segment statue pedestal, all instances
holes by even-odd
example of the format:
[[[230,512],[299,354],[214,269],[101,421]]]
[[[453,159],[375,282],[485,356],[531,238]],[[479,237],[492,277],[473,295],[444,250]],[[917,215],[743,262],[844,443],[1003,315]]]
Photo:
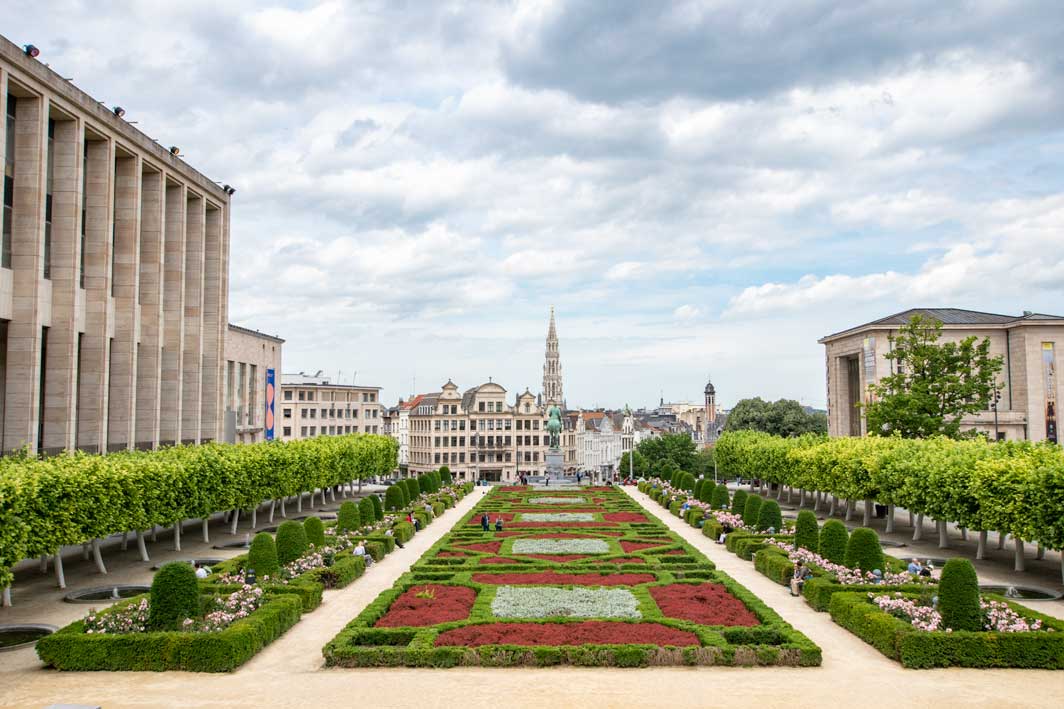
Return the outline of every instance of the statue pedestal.
[[[564,475],[564,457],[563,452],[558,449],[549,449],[545,454],[545,473],[553,478],[558,478]]]

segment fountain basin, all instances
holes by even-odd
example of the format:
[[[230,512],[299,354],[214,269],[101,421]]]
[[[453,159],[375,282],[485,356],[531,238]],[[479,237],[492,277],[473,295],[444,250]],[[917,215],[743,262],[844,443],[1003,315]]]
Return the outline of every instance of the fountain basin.
[[[29,647],[33,647],[40,638],[55,632],[58,628],[54,625],[31,623],[22,623],[18,624],[6,624],[0,625],[0,652],[16,650]]]
[[[71,603],[106,603],[133,597],[149,592],[151,586],[136,584],[114,584],[114,585],[75,590],[64,596],[64,601]]]
[[[151,567],[151,570],[156,571],[160,569],[163,564],[175,561],[187,563],[191,564],[198,563],[202,566],[212,566],[225,560],[221,558],[197,558],[193,559],[186,558],[182,559],[176,559],[165,562],[161,562],[156,564]]]
[[[881,539],[880,543],[882,547],[901,548],[908,546],[906,543],[887,539]]]
[[[981,592],[1001,595],[1013,600],[1030,601],[1052,601],[1061,599],[1064,594],[1048,589],[1021,585],[989,584],[980,584],[979,588]]]
[[[250,543],[246,541],[234,541],[221,544],[216,544],[211,548],[224,550],[231,549],[249,549]]]

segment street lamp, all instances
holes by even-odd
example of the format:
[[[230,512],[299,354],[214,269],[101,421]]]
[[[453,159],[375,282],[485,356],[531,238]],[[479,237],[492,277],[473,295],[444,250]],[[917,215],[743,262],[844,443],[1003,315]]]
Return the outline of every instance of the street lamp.
[[[998,408],[1001,397],[999,389],[995,386],[992,399],[991,408],[994,413],[994,432],[995,442],[999,440],[999,435]]]

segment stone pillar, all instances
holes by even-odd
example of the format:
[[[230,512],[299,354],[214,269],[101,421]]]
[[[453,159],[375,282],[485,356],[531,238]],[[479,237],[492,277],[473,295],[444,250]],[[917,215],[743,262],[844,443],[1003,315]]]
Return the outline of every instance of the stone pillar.
[[[184,346],[184,353],[182,375],[182,440],[186,443],[199,443],[203,376],[203,311],[205,208],[205,200],[199,195],[189,194],[187,202],[186,251],[185,255]]]
[[[161,384],[163,312],[164,242],[164,200],[165,177],[162,172],[145,170],[142,174],[141,193],[139,301],[140,299],[140,345],[137,366],[135,446],[140,449],[154,449],[160,440]]]
[[[107,450],[113,451],[131,448],[134,439],[137,348],[139,322],[137,301],[139,269],[140,196],[141,162],[137,156],[119,155],[116,160],[115,173],[115,197],[112,286],[114,327],[111,347],[108,404]]]
[[[109,340],[112,331],[111,314],[110,280],[114,166],[115,162],[114,146],[110,141],[90,140],[87,144],[87,156],[84,168],[86,181],[85,200],[85,330],[82,340],[79,397],[78,447],[89,452],[103,452],[106,447],[108,379],[109,365]]]
[[[83,128],[77,120],[62,120],[56,122],[53,143],[54,156],[53,169],[51,270],[52,297],[51,302],[51,321],[46,359],[45,416],[43,450],[50,455],[74,447],[77,395],[77,349],[78,335],[76,318],[80,271],[81,198],[83,141]]]
[[[222,389],[221,385],[224,343],[224,335],[221,306],[224,297],[221,271],[223,262],[222,245],[222,210],[211,204],[206,209],[205,230],[203,313],[203,360],[201,422],[200,436],[202,441],[221,439],[220,412]]]
[[[187,191],[185,186],[167,183],[165,187],[164,266],[163,301],[163,334],[160,430],[160,444],[173,445],[182,441],[182,409],[183,405],[182,386],[184,331],[184,272],[186,243]]]

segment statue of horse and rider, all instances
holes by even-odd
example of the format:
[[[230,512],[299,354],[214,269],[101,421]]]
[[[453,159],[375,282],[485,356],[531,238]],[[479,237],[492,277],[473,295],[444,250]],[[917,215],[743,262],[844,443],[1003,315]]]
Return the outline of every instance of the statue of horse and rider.
[[[546,428],[549,435],[549,445],[551,449],[558,449],[560,446],[560,436],[562,429],[562,412],[560,408],[557,404],[552,404],[548,410],[548,415],[549,419],[546,425]]]

